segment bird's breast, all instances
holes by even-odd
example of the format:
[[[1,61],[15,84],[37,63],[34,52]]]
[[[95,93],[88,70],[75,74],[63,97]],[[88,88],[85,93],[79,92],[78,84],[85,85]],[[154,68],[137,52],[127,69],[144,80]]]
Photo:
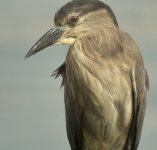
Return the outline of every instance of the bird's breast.
[[[118,145],[123,145],[123,143],[119,143],[119,141],[125,141],[124,139],[127,137],[128,129],[131,119],[131,115],[132,103],[130,83],[128,79],[127,73],[123,72],[116,61],[111,59],[105,60],[104,58],[96,57],[94,58],[98,61],[93,60],[89,57],[88,57],[83,53],[72,49],[68,53],[66,61],[66,83],[65,88],[67,88],[68,95],[69,99],[69,104],[71,100],[72,101],[78,103],[83,111],[84,120],[83,120],[85,143],[93,142],[96,147],[97,143],[94,142],[96,138],[99,142],[101,141],[105,148],[109,147],[107,143],[114,144],[115,148]],[[122,139],[117,141],[116,139]]]

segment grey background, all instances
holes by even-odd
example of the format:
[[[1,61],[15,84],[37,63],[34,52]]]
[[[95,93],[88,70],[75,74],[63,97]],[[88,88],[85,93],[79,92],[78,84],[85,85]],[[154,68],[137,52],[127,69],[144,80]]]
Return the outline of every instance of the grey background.
[[[61,79],[54,80],[50,76],[53,70],[57,67],[64,61],[68,47],[66,46],[50,47],[43,51],[24,61],[24,56],[37,39],[45,33],[53,24],[53,17],[56,11],[69,0],[13,0],[0,0],[0,150],[65,150],[70,150],[66,136],[64,112],[63,89],[59,89]],[[157,96],[157,83],[155,78],[157,78],[157,26],[157,0],[117,0],[103,1],[111,6],[115,13],[119,22],[120,28],[130,33],[135,38],[141,49],[150,78],[150,90],[148,96],[148,104],[146,116],[144,124],[142,137],[140,143],[139,150],[156,150],[157,148]]]

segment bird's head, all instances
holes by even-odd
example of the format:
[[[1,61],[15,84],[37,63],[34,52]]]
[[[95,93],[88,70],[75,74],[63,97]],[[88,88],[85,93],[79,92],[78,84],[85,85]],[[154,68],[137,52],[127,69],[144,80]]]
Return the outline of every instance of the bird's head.
[[[114,14],[109,6],[97,0],[73,0],[62,7],[56,14],[54,19],[55,27],[51,29],[38,40],[26,55],[26,58],[29,57],[38,52],[49,46],[56,44],[66,44],[71,45],[78,39],[82,36],[87,36],[93,33],[95,29],[99,28],[103,28],[106,26],[104,25],[111,27],[118,27],[118,24],[116,18]]]

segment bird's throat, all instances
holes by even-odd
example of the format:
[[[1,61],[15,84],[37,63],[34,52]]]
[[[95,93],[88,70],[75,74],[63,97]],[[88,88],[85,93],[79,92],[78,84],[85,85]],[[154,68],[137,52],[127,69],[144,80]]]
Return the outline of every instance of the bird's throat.
[[[61,39],[55,44],[66,45],[72,45],[75,41],[77,39],[73,38],[63,38],[65,39]]]

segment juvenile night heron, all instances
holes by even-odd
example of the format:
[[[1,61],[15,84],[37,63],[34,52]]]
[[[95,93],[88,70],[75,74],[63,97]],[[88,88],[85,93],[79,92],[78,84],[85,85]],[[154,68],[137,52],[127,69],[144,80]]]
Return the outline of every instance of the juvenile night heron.
[[[66,125],[68,137],[72,150],[136,150],[138,146],[141,134],[142,127],[146,106],[146,93],[148,86],[148,78],[147,73],[144,67],[143,60],[139,49],[133,39],[126,33],[120,30],[115,16],[110,7],[107,5],[97,0],[73,0],[61,8],[56,14],[54,19],[55,27],[51,29],[42,37],[38,41],[25,56],[29,57],[47,47],[54,44],[66,44],[70,45],[65,62],[56,70],[55,75],[57,76],[61,75],[63,79],[62,85],[64,86],[65,94]]]

